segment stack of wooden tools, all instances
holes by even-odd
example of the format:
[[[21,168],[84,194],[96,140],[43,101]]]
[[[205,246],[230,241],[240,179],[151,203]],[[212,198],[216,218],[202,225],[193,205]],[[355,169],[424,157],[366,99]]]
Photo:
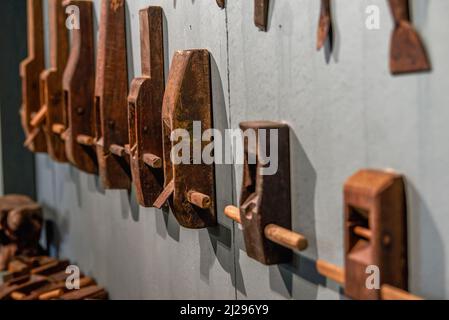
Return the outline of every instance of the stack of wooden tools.
[[[0,300],[104,300],[108,299],[108,294],[103,288],[99,287],[93,279],[81,274],[77,284],[69,278],[72,274],[65,272],[70,262],[66,260],[59,260],[52,258],[43,256],[34,258],[22,257],[17,257],[10,262],[8,266],[8,272],[3,275],[3,283],[0,287]],[[70,287],[67,283],[74,284],[75,288]]]

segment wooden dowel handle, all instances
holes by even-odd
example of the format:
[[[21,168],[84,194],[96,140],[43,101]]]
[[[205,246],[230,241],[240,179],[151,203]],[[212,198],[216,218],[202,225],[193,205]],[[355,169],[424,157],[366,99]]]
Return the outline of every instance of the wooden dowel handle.
[[[77,144],[78,143],[85,146],[94,146],[95,144],[95,139],[93,137],[85,135],[81,135],[81,134],[76,137]]]
[[[344,269],[333,264],[327,262],[323,260],[317,260],[316,265],[318,273],[325,277],[330,279],[342,285],[343,287],[345,284],[345,276]]]
[[[294,250],[302,251],[306,249],[308,245],[307,239],[302,235],[295,232],[282,227],[275,224],[270,224],[265,227],[264,234],[266,238],[280,245],[288,248]],[[233,206],[229,206],[225,208],[225,215],[236,222],[241,224],[240,212],[239,208]]]
[[[155,155],[148,153],[147,153],[143,155],[143,159],[144,163],[153,168],[158,169],[162,168],[162,159],[159,157]]]
[[[44,106],[37,112],[30,122],[31,126],[36,127],[40,126],[45,121],[47,114],[48,110],[48,106]]]
[[[38,127],[35,127],[30,133],[24,143],[24,147],[29,147],[34,141],[38,135],[41,131],[42,130]]]
[[[388,285],[385,284],[381,286],[381,296],[382,300],[423,300],[423,298],[419,297],[401,289]]]

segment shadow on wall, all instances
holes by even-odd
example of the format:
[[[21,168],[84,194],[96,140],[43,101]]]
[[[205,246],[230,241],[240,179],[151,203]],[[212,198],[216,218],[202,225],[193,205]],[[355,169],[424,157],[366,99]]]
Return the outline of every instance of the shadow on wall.
[[[420,195],[418,191],[410,181],[406,181],[407,185],[408,217],[408,255],[409,277],[409,290],[418,295],[431,299],[442,299],[445,295],[445,289],[444,285],[446,276],[444,248],[444,244],[438,232],[435,221],[433,221],[429,208]],[[429,288],[430,290],[426,290],[423,288]],[[424,265],[429,263],[431,266]]]

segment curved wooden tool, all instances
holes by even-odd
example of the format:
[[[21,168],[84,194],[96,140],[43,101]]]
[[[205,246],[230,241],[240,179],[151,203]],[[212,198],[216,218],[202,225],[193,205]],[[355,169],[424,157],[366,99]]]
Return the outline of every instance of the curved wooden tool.
[[[70,56],[63,77],[64,96],[67,109],[67,129],[62,136],[66,141],[66,154],[69,161],[82,171],[95,174],[98,170],[94,136],[95,132],[94,105],[95,68],[94,47],[93,22],[93,5],[92,1],[75,0],[66,0],[63,5],[76,5],[79,9],[79,23],[80,29],[72,29],[72,40]]]
[[[197,135],[213,127],[211,89],[210,58],[208,50],[188,50],[175,52],[164,98],[162,118],[163,122],[164,156],[165,190],[155,203],[155,207],[160,207],[169,199],[174,214],[179,223],[185,227],[195,229],[215,226],[217,222],[215,203],[215,170],[214,165],[204,164],[201,158],[201,151],[210,142],[198,141],[193,141],[194,160],[191,164],[191,156],[189,163],[173,163],[171,154],[175,147],[179,148],[179,144],[187,141],[171,141],[172,132],[182,130],[195,139]],[[184,151],[192,148],[189,140],[188,145],[184,145]]]
[[[124,0],[102,0],[97,59],[97,65],[95,95],[97,156],[99,167],[99,174],[105,189],[131,189],[131,176],[128,156],[124,151],[129,139],[128,132],[128,114],[127,105],[128,83],[125,13],[125,5]]]
[[[268,20],[269,0],[254,0],[255,9],[254,16],[254,21],[256,26],[262,31],[266,31],[267,29]]]
[[[143,76],[132,81],[130,93],[128,100],[129,104],[128,110],[129,126],[130,156],[131,170],[139,204],[145,207],[151,207],[163,189],[163,179],[162,160],[163,156],[162,137],[162,105],[165,86],[164,69],[163,24],[162,8],[153,6],[140,10],[141,54]]]
[[[225,0],[216,0],[218,6],[223,9],[224,7],[225,9]]]
[[[394,298],[395,291],[399,295],[395,297],[400,298],[400,292],[404,293],[408,285],[407,250],[407,230],[405,189],[403,177],[395,173],[375,170],[361,170],[347,180],[344,187],[345,217],[345,270],[324,261],[317,261],[317,269],[322,274],[345,286],[345,294],[352,299],[363,300],[374,300]],[[368,288],[366,284],[367,278],[373,275],[367,271],[370,266],[378,266],[381,290]]]
[[[67,162],[67,158],[65,152],[65,144],[59,133],[53,131],[53,127],[64,124],[65,115],[66,111],[63,96],[62,80],[63,72],[67,62],[69,46],[68,39],[68,33],[65,24],[66,16],[64,8],[62,5],[63,0],[50,0],[48,4],[49,9],[50,31],[50,49],[51,67],[40,74],[41,84],[41,101],[42,105],[41,110],[38,114],[42,114],[43,126],[46,138],[48,152],[52,159],[58,162]],[[34,122],[40,117],[36,117],[32,120]]]
[[[290,134],[288,125],[276,122],[258,121],[241,123],[240,127],[243,131],[245,157],[240,209],[233,207],[226,208],[225,214],[232,219],[242,224],[246,247],[248,256],[266,265],[285,263],[290,262],[293,252],[289,249],[305,250],[308,244],[305,237],[292,231],[291,218],[290,157]],[[276,164],[272,161],[277,156],[277,170],[269,171],[269,167],[276,169]],[[269,154],[273,158],[268,161],[264,158]]]
[[[404,182],[402,176],[394,173],[372,170],[362,170],[348,179],[344,187],[345,201],[345,228],[346,284],[345,291],[348,296],[355,299],[379,299],[379,290],[370,290],[366,288],[366,268],[371,265],[379,266],[381,284],[389,284],[401,289],[407,289],[408,284],[406,210]]]
[[[44,133],[39,127],[35,128],[31,123],[35,116],[38,114],[41,107],[40,94],[40,86],[39,75],[45,69],[44,50],[43,19],[43,0],[27,0],[28,42],[28,57],[20,64],[20,73],[22,80],[22,104],[20,112],[22,125],[26,138],[24,144],[30,151],[37,152],[47,152],[47,147]]]
[[[331,38],[332,34],[332,24],[331,7],[330,0],[321,0],[321,5],[319,23],[317,37],[317,50],[321,50],[324,46],[325,43],[328,38],[332,40]]]
[[[416,30],[413,26],[410,17],[409,3],[408,0],[389,0],[390,6],[395,23],[395,28],[392,35],[390,53],[390,68],[392,74],[399,74],[415,72],[429,71],[431,67],[425,48]]]

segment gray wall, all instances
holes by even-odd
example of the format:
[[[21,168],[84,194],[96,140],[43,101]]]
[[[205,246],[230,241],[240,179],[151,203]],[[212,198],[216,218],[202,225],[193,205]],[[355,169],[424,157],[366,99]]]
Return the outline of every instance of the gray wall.
[[[138,10],[150,4],[164,7],[167,30],[167,57],[172,57],[175,50],[191,48],[207,48],[212,54],[215,123],[218,128],[236,127],[243,120],[286,120],[292,127],[293,229],[306,235],[310,243],[309,250],[296,255],[292,264],[270,267],[263,266],[246,256],[241,230],[222,215],[224,205],[238,203],[241,174],[241,167],[218,166],[218,204],[220,228],[197,231],[181,229],[171,215],[158,210],[138,208],[132,193],[102,190],[96,177],[86,175],[66,165],[57,165],[41,154],[36,161],[39,200],[45,205],[48,218],[56,221],[60,254],[73,259],[111,292],[112,298],[265,299],[340,299],[338,287],[317,275],[313,265],[317,258],[343,265],[342,202],[342,185],[349,176],[363,167],[393,168],[406,175],[409,207],[409,259],[411,292],[429,298],[449,298],[449,279],[446,271],[449,257],[449,199],[444,192],[449,186],[449,149],[447,145],[449,130],[445,120],[449,118],[449,64],[448,21],[449,4],[447,0],[413,0],[415,22],[427,45],[434,69],[433,73],[392,77],[388,71],[389,45],[392,20],[385,0],[335,0],[333,11],[335,22],[335,51],[329,56],[314,49],[319,6],[319,0],[272,0],[268,33],[259,32],[253,24],[253,1],[231,0],[226,10],[220,10],[213,0],[169,1],[128,0],[130,68],[134,75],[140,75]],[[365,28],[365,7],[372,3],[381,8],[381,30],[370,31]]]

